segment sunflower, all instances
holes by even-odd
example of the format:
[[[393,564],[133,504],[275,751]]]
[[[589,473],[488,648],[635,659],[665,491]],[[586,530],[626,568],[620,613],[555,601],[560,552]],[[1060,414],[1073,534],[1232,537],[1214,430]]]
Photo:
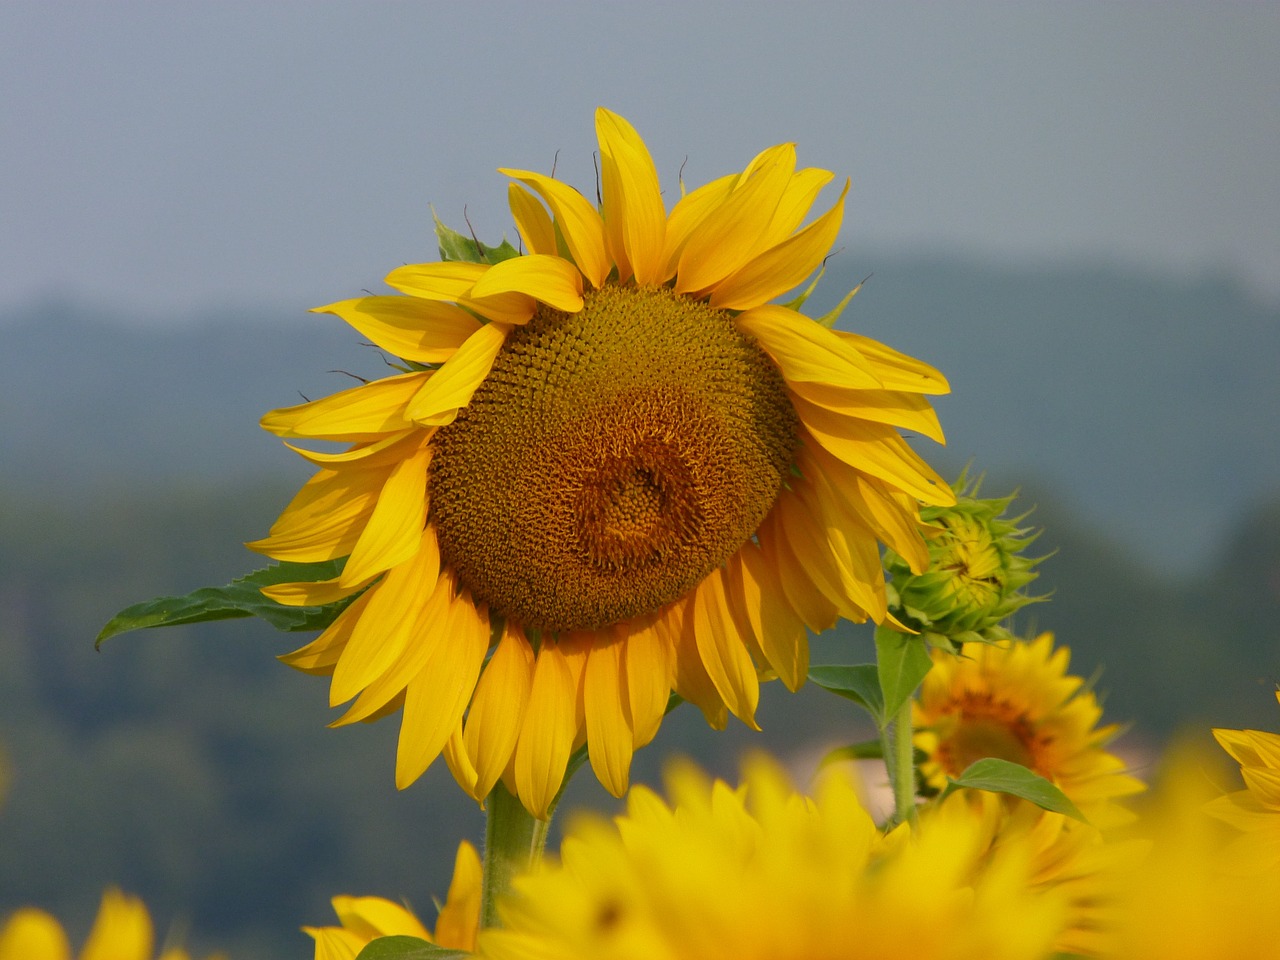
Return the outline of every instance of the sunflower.
[[[1147,847],[1139,840],[1114,840],[1092,825],[1028,804],[1008,804],[1000,794],[975,790],[965,794],[958,793],[923,809],[921,815],[926,830],[941,821],[971,820],[980,837],[978,867],[1007,847],[1020,848],[1029,865],[1026,883],[1030,892],[1052,893],[1066,904],[1066,920],[1055,942],[1054,950],[1068,955],[1095,956],[1102,952],[1118,925],[1124,877],[1143,857]],[[964,829],[953,822],[949,829]]]
[[[919,529],[919,505],[952,503],[954,493],[901,438],[898,428],[942,440],[936,416],[923,395],[947,392],[939,372],[865,337],[837,331],[773,301],[817,271],[838,233],[847,185],[832,209],[801,226],[830,172],[797,166],[792,143],[764,150],[741,171],[686,193],[667,214],[651,155],[628,121],[602,108],[595,114],[601,164],[600,205],[547,175],[508,169],[510,209],[526,252],[491,250],[488,263],[442,262],[399,267],[386,280],[400,295],[359,297],[323,307],[405,362],[404,372],[263,417],[264,428],[283,437],[349,443],[341,452],[298,451],[319,468],[263,539],[249,546],[278,560],[346,562],[336,579],[266,588],[278,603],[312,605],[356,597],[315,641],[281,659],[300,670],[331,676],[331,705],[355,701],[336,724],[374,719],[403,707],[395,781],[407,787],[443,752],[463,789],[482,800],[500,778],[534,815],[546,816],[574,748],[586,741],[596,777],[616,796],[627,790],[631,754],[654,737],[672,691],[697,704],[715,728],[732,713],[754,728],[760,672],[798,689],[807,671],[807,630],[825,630],[839,618],[884,620],[887,612],[878,540],[923,569],[928,557]]]
[[[152,960],[154,936],[152,922],[143,901],[110,887],[105,891],[94,925],[79,955],[79,960]],[[72,954],[68,939],[61,925],[54,917],[39,909],[27,907],[14,912],[0,930],[0,960],[71,960]],[[189,960],[189,953],[178,947],[167,947],[158,960]]]
[[[499,905],[502,927],[481,932],[478,953],[487,960],[524,960],[535,957],[563,960],[705,960],[730,956],[739,960],[871,960],[903,957],[1002,960],[1045,957],[1063,921],[1063,903],[1056,893],[1028,888],[1027,852],[1013,843],[979,863],[984,843],[976,817],[951,818],[925,825],[916,837],[904,826],[885,838],[858,802],[856,785],[837,774],[823,778],[814,797],[797,794],[773,763],[758,760],[749,765],[742,787],[735,790],[723,782],[709,783],[692,768],[676,769],[670,778],[671,804],[639,785],[629,795],[626,814],[610,825],[592,817],[569,824],[559,860],[516,880],[512,892]]]
[[[453,876],[445,902],[440,908],[434,932],[429,932],[415,914],[400,904],[378,897],[337,896],[332,899],[332,906],[340,922],[340,927],[303,927],[315,942],[314,960],[353,960],[370,941],[384,936],[410,936],[446,948],[470,952],[474,950],[480,915],[482,873],[479,856],[471,844],[463,840],[456,854]]]
[[[1116,800],[1144,789],[1142,782],[1124,772],[1125,762],[1104,748],[1120,732],[1117,725],[1098,726],[1102,711],[1095,694],[1086,688],[1083,678],[1067,673],[1071,651],[1065,646],[1055,648],[1053,634],[1045,632],[1032,641],[1013,641],[1005,645],[967,644],[961,657],[939,649],[933,652],[933,668],[923,682],[914,711],[916,746],[927,755],[921,771],[928,786],[943,788],[948,776],[957,777],[975,760],[992,757],[1018,763],[1055,783],[1095,826],[1105,828],[1130,819],[1130,814]]]
[[[1151,849],[1121,874],[1120,928],[1111,934],[1102,955],[1117,960],[1197,960],[1208,956],[1219,960],[1280,960],[1280,872],[1273,868],[1242,871],[1229,826],[1204,813],[1212,791],[1210,772],[1215,766],[1212,759],[1180,746],[1175,748],[1138,825]]]
[[[1239,763],[1246,788],[1215,799],[1206,806],[1208,812],[1243,832],[1232,851],[1243,862],[1259,870],[1275,871],[1280,865],[1280,734],[1251,730],[1213,729],[1213,734],[1221,746]]]

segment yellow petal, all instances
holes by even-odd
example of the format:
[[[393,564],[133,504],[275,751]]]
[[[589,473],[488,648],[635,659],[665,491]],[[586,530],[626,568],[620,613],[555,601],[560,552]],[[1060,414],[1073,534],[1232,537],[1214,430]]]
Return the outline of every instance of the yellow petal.
[[[775,213],[795,167],[794,145],[784,144],[770,150],[757,167],[741,181],[721,204],[709,212],[685,242],[677,270],[676,291],[682,294],[699,296],[711,291],[717,284],[750,260]]]
[[[901,391],[848,389],[830,384],[810,381],[796,381],[789,384],[793,393],[818,406],[847,417],[891,425],[900,429],[918,433],[940,443],[945,443],[945,437],[935,411],[927,400],[919,394]]]
[[[365,722],[382,713],[393,701],[402,696],[410,681],[425,669],[440,644],[449,642],[450,630],[449,624],[456,587],[456,578],[447,569],[432,585],[422,588],[425,596],[407,633],[407,641],[391,664],[376,674],[371,671],[371,678],[347,711],[329,726],[337,727],[356,722]],[[432,526],[423,535],[423,550],[436,554],[438,564],[438,548]]]
[[[534,189],[546,202],[553,214],[575,263],[588,282],[594,287],[599,288],[608,276],[611,268],[605,247],[603,224],[598,212],[583,196],[571,187],[549,177],[529,171],[501,168],[499,172],[520,181]]]
[[[689,597],[682,601],[669,605],[655,624],[655,629],[665,634],[673,655],[675,678],[674,688],[681,697],[699,707],[710,727],[721,731],[726,727],[728,711],[702,661],[697,645],[693,609],[694,597]]]
[[[651,741],[659,729],[675,680],[674,655],[665,633],[655,627],[655,617],[649,616],[628,624],[625,642],[624,662],[627,687],[627,698],[636,748],[642,747]]]
[[[491,791],[513,755],[532,686],[535,660],[533,650],[519,626],[508,621],[498,645],[480,677],[465,724],[464,739],[468,755],[472,758],[476,771],[476,793],[481,799]]]
[[[379,440],[389,433],[408,429],[413,425],[407,417],[406,406],[432,374],[425,372],[415,372],[376,380],[311,402],[267,412],[260,421],[262,428],[279,436],[345,441]]]
[[[434,542],[434,527],[427,527],[420,535],[423,545],[410,560],[392,569],[364,595],[371,598],[354,629],[334,673],[330,693],[330,706],[345,702],[371,684],[398,659],[410,640],[416,620],[435,590],[440,570],[440,557],[429,541]]]
[[[284,583],[268,585],[261,588],[262,594],[278,603],[288,606],[322,606],[343,599],[367,585],[368,581],[349,584],[342,583],[340,577],[327,580]]]
[[[811,403],[793,394],[793,404],[804,426],[815,441],[841,461],[929,504],[950,505],[955,502],[955,496],[949,485],[913,451],[891,427],[843,416]]]
[[[461,721],[455,728],[444,746],[442,753],[449,769],[458,784],[465,792],[479,803],[483,804],[486,795],[477,789],[477,775],[473,761],[463,740],[463,724]]]
[[[642,139],[625,119],[601,107],[595,114],[596,129],[601,151],[603,195],[603,215],[606,239],[622,274],[624,263],[640,284],[662,283],[662,252],[665,239],[666,215],[656,168]]]
[[[536,660],[527,708],[516,747],[514,769],[518,795],[528,810],[540,819],[546,819],[550,805],[562,783],[567,763],[577,731],[577,704],[580,694],[577,682],[561,644],[544,640]]]
[[[545,208],[532,194],[516,183],[509,183],[508,188],[509,205],[519,233],[525,246],[530,253],[538,254],[557,255],[557,247],[553,223]]]
[[[820,497],[836,506],[849,509],[882,541],[905,559],[913,573],[922,574],[929,566],[928,549],[920,530],[919,510],[915,500],[900,494],[896,497],[879,481],[863,474],[834,457],[817,444],[801,446],[797,459],[799,468],[804,476],[811,478]]]
[[[341,318],[380,347],[401,358],[423,363],[441,363],[449,359],[458,348],[479,326],[479,322],[467,312],[452,304],[415,297],[395,296],[367,296],[313,308],[312,312],[333,314]]]
[[[483,326],[470,337],[448,362],[434,374],[410,401],[406,410],[407,417],[420,424],[441,425],[452,422],[459,409],[467,405],[475,391],[487,376],[510,328],[506,324],[492,323]]]
[[[449,633],[448,642],[437,643],[428,663],[407,685],[397,753],[396,782],[398,789],[404,789],[421,776],[440,753],[462,717],[475,687],[489,643],[489,622],[487,612],[475,605],[465,591],[454,599],[448,620]]]
[[[388,434],[375,441],[354,443],[348,450],[334,452],[314,451],[286,442],[284,445],[317,466],[325,466],[343,464],[355,464],[361,466],[389,465],[403,458],[405,452],[396,445],[417,433],[419,441],[429,439],[432,432],[423,430],[413,424],[408,429]]]
[[[435,929],[435,943],[445,948],[470,952],[474,950],[480,919],[482,883],[483,877],[482,865],[476,849],[466,841],[461,841],[456,855],[454,868],[445,903],[441,908]]]
[[[523,293],[513,292],[473,296],[473,287],[492,269],[491,265],[460,262],[437,263],[412,265],[398,268],[387,275],[386,282],[394,288],[414,296],[433,301],[451,301],[494,322],[512,324],[522,324],[530,319],[535,305],[533,300]]]
[[[149,960],[152,955],[153,933],[152,923],[145,907],[140,899],[126,895],[113,887],[105,891],[94,926],[80,953],[80,960]]]
[[[315,562],[339,558],[350,554],[374,506],[390,468],[369,469],[321,470],[303,486],[270,529],[268,537],[245,544],[251,549],[279,560]]]
[[[624,645],[616,635],[596,642],[588,652],[583,681],[583,698],[588,747],[591,765],[602,785],[617,798],[627,791],[633,748],[633,734],[625,708]]]
[[[738,315],[734,320],[738,328],[756,339],[778,366],[787,382],[812,381],[859,389],[883,389],[870,367],[858,351],[825,327],[789,308],[776,305],[762,305]]]
[[[698,188],[681,198],[674,207],[668,220],[662,256],[661,282],[665,282],[675,275],[679,259],[690,236],[712,211],[719,207],[730,194],[738,179],[738,175],[727,175]]]
[[[0,931],[0,960],[71,960],[70,946],[62,927],[55,918],[43,911],[32,908],[21,908],[14,912]]]
[[[716,568],[696,588],[693,605],[694,635],[701,660],[718,693],[732,713],[753,729],[760,729],[753,718],[760,694],[755,668],[742,641],[727,605],[721,569]]]
[[[302,927],[303,931],[312,937],[315,942],[314,960],[354,960],[368,941],[351,932],[338,927]]]
[[[430,934],[418,918],[403,905],[378,897],[333,897],[333,905],[343,927],[363,938],[370,939],[385,936],[407,936],[430,940]]]
[[[427,471],[432,449],[426,444],[395,466],[389,475],[370,517],[339,578],[340,583],[347,585],[358,584],[411,558],[420,548],[426,520]]]
[[[803,684],[808,671],[809,647],[804,624],[787,603],[776,573],[766,561],[764,553],[753,542],[747,542],[726,567],[725,578],[729,600],[747,621],[766,659],[786,686],[794,692]]]
[[[817,588],[807,572],[808,562],[799,559],[789,543],[780,518],[783,512],[776,502],[774,508],[758,530],[757,537],[768,564],[776,572],[787,603],[809,630],[816,634],[831,628],[839,617],[835,604]],[[778,500],[791,496],[791,492],[784,492]]]
[[[819,499],[810,480],[792,482],[792,496],[779,505],[783,508],[782,522],[790,537],[796,556],[807,558],[812,578],[836,606],[841,616],[856,622],[863,621],[869,613],[878,623],[884,619],[887,609],[882,570],[876,538],[853,514],[842,511],[835,499]]]
[[[873,339],[843,330],[834,330],[835,334],[852,346],[867,360],[876,376],[886,389],[936,395],[950,393],[950,387],[945,377],[932,366],[893,349]]]
[[[821,189],[835,178],[832,172],[816,168],[805,168],[796,172],[789,181],[762,244],[763,248],[771,247],[787,239],[803,221]]]
[[[471,295],[478,299],[506,293],[519,293],[527,295],[564,312],[575,313],[583,308],[583,296],[582,275],[573,264],[557,256],[542,253],[510,258],[495,265],[475,284]]]
[[[480,264],[461,262],[438,262],[434,263],[406,265],[395,269],[386,277],[386,283],[393,288],[410,295],[430,300],[455,302],[469,294],[470,290],[489,268],[488,264]]]
[[[817,268],[830,251],[837,237],[843,216],[844,202],[849,186],[847,181],[845,188],[834,207],[799,233],[756,255],[717,285],[711,295],[710,306],[720,309],[748,310],[761,305],[797,286]]]
[[[320,675],[330,675],[344,650],[354,628],[370,599],[370,595],[366,593],[357,599],[339,614],[337,618],[314,640],[295,651],[277,657],[284,663],[303,672]]]

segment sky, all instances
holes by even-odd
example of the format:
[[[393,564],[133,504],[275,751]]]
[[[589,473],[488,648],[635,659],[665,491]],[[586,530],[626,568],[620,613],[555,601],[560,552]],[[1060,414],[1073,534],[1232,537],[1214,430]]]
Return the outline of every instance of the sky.
[[[0,314],[49,297],[70,298],[150,322],[175,322],[220,303],[301,309],[378,287],[389,268],[435,258],[431,211],[457,226],[467,217],[482,240],[513,235],[499,165],[551,172],[590,193],[594,186],[592,110],[601,103],[629,118],[647,140],[671,199],[680,169],[691,186],[739,168],[767,144],[796,141],[801,163],[836,171],[837,185],[853,180],[842,242],[862,249],[947,251],[1006,263],[1109,259],[1178,276],[1226,272],[1273,300],[1280,295],[1280,4],[1175,3],[489,3],[279,2],[157,3],[9,2],[0,5]]]

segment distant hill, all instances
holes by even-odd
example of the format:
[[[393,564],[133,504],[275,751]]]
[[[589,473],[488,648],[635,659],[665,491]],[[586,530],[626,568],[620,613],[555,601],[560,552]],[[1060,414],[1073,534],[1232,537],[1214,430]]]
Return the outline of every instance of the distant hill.
[[[1280,433],[1273,428],[1280,405],[1280,309],[1252,300],[1243,287],[1210,276],[1180,280],[1093,266],[1003,268],[951,259],[894,258],[850,251],[835,257],[808,312],[819,314],[866,275],[872,275],[840,322],[937,365],[950,379],[954,393],[937,404],[950,441],[944,451],[923,440],[926,456],[953,474],[967,461],[1014,484],[1033,480],[1164,571],[1196,570],[1223,543],[1233,517],[1280,492]],[[196,480],[304,476],[303,465],[254,425],[264,411],[350,386],[354,381],[334,369],[369,378],[385,374],[382,356],[334,317],[305,313],[288,316],[217,310],[164,328],[133,326],[102,311],[47,302],[0,316],[0,483],[26,490],[132,484],[145,477]]]

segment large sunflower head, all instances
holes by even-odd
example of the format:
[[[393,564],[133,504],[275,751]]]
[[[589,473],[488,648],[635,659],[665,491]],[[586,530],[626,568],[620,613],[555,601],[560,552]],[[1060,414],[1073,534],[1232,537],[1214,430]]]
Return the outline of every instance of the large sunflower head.
[[[500,778],[538,815],[546,815],[573,749],[585,740],[598,778],[616,795],[625,791],[632,750],[653,738],[672,691],[696,703],[715,726],[731,712],[754,726],[760,673],[777,675],[794,690],[807,673],[806,631],[887,614],[879,541],[923,570],[928,554],[919,531],[919,504],[951,504],[954,494],[900,437],[899,427],[942,440],[926,396],[948,389],[938,371],[864,337],[836,331],[774,301],[818,269],[838,233],[845,195],[805,226],[804,220],[831,173],[797,166],[793,144],[770,147],[737,172],[683,195],[668,213],[648,149],[626,120],[601,108],[595,118],[601,158],[600,204],[549,176],[508,169],[510,207],[525,251],[474,246],[476,261],[404,265],[386,278],[398,295],[363,297],[322,306],[404,361],[404,372],[323,399],[267,414],[262,425],[282,437],[349,442],[341,453],[300,452],[320,469],[255,548],[282,561],[346,561],[335,579],[267,588],[278,602],[306,605],[356,597],[316,641],[283,659],[297,668],[332,676],[331,703],[356,700],[338,723],[375,718],[404,706],[396,781],[412,783],[442,751],[463,788],[482,799]]]
[[[916,746],[926,754],[921,770],[927,785],[941,789],[949,776],[958,777],[975,760],[992,757],[1020,764],[1055,783],[1096,827],[1108,827],[1131,818],[1118,799],[1145,789],[1142,783],[1125,772],[1125,762],[1105,748],[1120,730],[1116,725],[1099,726],[1102,710],[1097,698],[1081,677],[1067,673],[1071,650],[1054,646],[1052,633],[1044,633],[1032,641],[1012,641],[1004,645],[972,644],[960,657],[942,649],[933,651],[934,666],[924,680],[914,710]]]

